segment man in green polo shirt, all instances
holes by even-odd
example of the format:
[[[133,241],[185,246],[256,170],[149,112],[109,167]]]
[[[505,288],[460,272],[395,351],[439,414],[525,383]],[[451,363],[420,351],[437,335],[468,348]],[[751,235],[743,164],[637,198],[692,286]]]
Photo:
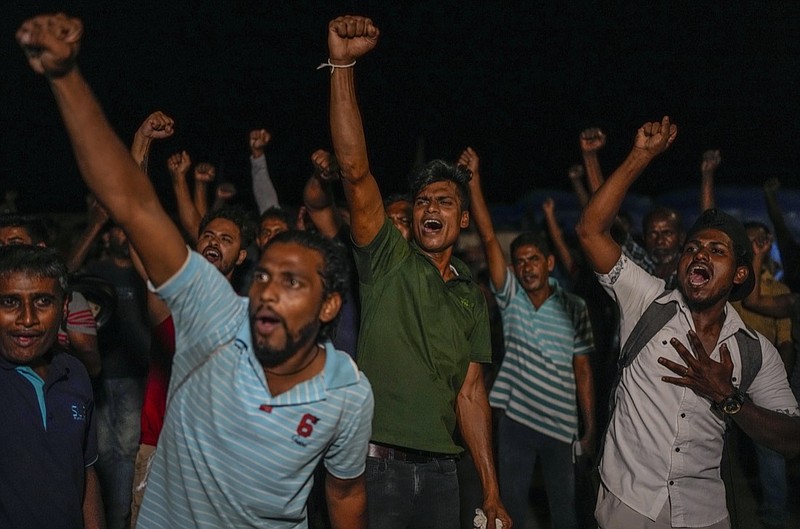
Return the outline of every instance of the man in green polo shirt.
[[[363,128],[355,94],[353,64],[376,45],[379,31],[368,18],[348,16],[331,21],[328,34],[331,99],[330,118],[333,142],[351,215],[351,231],[361,286],[362,312],[357,361],[374,386],[375,404],[372,439],[367,464],[367,499],[370,528],[459,528],[459,504],[455,460],[461,450],[452,439],[456,423],[475,462],[484,490],[484,510],[492,528],[498,518],[507,529],[512,524],[500,500],[491,449],[490,413],[480,364],[491,361],[488,315],[484,298],[465,265],[452,256],[454,243],[469,221],[469,171],[439,160],[428,163],[412,177],[412,242],[407,242],[386,216],[376,180],[370,172]]]

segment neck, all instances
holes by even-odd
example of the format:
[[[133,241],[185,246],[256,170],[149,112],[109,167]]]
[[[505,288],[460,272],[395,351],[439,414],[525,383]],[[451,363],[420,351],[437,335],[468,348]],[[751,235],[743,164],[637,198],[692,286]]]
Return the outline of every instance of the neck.
[[[436,267],[444,281],[452,280],[456,275],[451,268],[451,260],[454,247],[450,246],[444,250],[439,252],[430,252],[423,250],[423,252],[431,262]]]
[[[725,306],[728,300],[726,299],[703,311],[692,311],[691,314],[696,331],[698,335],[711,334],[718,335],[725,320]]]
[[[548,281],[545,286],[536,290],[528,291],[527,294],[532,303],[536,309],[540,308],[543,303],[552,295],[552,289]]]
[[[302,352],[294,355],[287,361],[277,366],[270,368],[263,368],[270,392],[275,396],[288,390],[300,383],[313,377],[323,370],[326,354],[324,348],[315,343]]]

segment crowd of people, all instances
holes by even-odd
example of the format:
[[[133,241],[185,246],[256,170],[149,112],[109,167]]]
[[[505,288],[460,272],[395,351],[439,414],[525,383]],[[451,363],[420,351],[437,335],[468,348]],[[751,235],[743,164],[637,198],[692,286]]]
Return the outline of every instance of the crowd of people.
[[[601,129],[586,129],[578,139],[584,163],[568,172],[584,210],[575,231],[562,228],[552,200],[543,203],[544,228],[519,234],[507,249],[501,246],[484,196],[479,154],[469,146],[453,161],[433,160],[413,170],[408,193],[384,196],[370,165],[355,85],[356,62],[376,46],[381,32],[369,18],[345,15],[328,23],[331,151],[315,150],[300,208],[281,204],[267,167],[268,130],[249,131],[249,148],[256,212],[235,200],[235,190],[219,184],[209,205],[216,169],[179,151],[166,159],[178,211],[170,216],[147,176],[151,143],[174,134],[174,119],[159,110],[144,118],[129,148],[118,139],[76,63],[84,29],[80,20],[57,13],[25,21],[15,35],[30,65],[51,87],[83,178],[93,196],[85,228],[65,256],[50,248],[45,219],[32,213],[5,213],[0,218],[0,391],[6,400],[0,460],[0,526],[63,528],[265,527],[400,528],[526,527],[535,468],[541,468],[553,528],[732,528],[720,466],[729,432],[753,439],[762,483],[761,519],[768,528],[789,524],[786,460],[800,454],[800,411],[790,383],[800,342],[800,248],[782,219],[775,181],[764,189],[784,267],[782,284],[769,257],[772,236],[767,224],[743,223],[714,205],[713,178],[722,158],[718,151],[705,152],[701,167],[701,211],[687,230],[676,210],[657,206],[645,217],[641,239],[620,210],[627,192],[652,161],[674,144],[679,128],[667,117],[643,124],[622,164],[605,180],[598,156],[607,139]],[[457,257],[457,241],[472,223],[485,253],[485,271]]]

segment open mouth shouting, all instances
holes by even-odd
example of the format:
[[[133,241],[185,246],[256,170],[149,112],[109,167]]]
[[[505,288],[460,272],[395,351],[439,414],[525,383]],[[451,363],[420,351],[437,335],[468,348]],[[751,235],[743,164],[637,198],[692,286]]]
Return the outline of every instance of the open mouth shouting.
[[[267,309],[262,309],[257,312],[253,319],[253,329],[257,335],[264,336],[270,336],[275,330],[283,325],[283,321],[281,317],[277,315],[274,311]]]
[[[222,257],[221,251],[217,248],[213,246],[208,246],[201,252],[204,258],[211,263],[216,263],[220,261]]]
[[[422,222],[422,230],[424,234],[436,234],[440,232],[443,228],[443,223],[439,219],[433,218],[425,218]]]
[[[700,263],[695,263],[689,266],[687,273],[687,278],[690,285],[695,288],[700,288],[709,282],[711,278],[711,271],[709,267]]]

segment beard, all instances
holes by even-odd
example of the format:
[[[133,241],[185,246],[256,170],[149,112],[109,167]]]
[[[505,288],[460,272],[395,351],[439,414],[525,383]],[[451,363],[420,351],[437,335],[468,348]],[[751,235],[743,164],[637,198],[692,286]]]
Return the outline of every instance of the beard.
[[[710,308],[723,299],[727,299],[732,289],[732,286],[722,290],[708,298],[699,300],[691,299],[686,292],[683,283],[679,282],[677,287],[680,293],[682,294],[688,308],[693,312],[702,312]]]
[[[252,340],[255,355],[262,366],[266,368],[273,368],[283,363],[296,354],[299,350],[316,336],[318,332],[318,325],[316,321],[312,321],[303,326],[299,332],[297,338],[292,336],[284,320],[281,319],[280,324],[283,328],[286,336],[286,342],[282,348],[275,348],[266,344],[260,345],[256,344],[255,335]],[[251,320],[251,329],[254,328]]]

